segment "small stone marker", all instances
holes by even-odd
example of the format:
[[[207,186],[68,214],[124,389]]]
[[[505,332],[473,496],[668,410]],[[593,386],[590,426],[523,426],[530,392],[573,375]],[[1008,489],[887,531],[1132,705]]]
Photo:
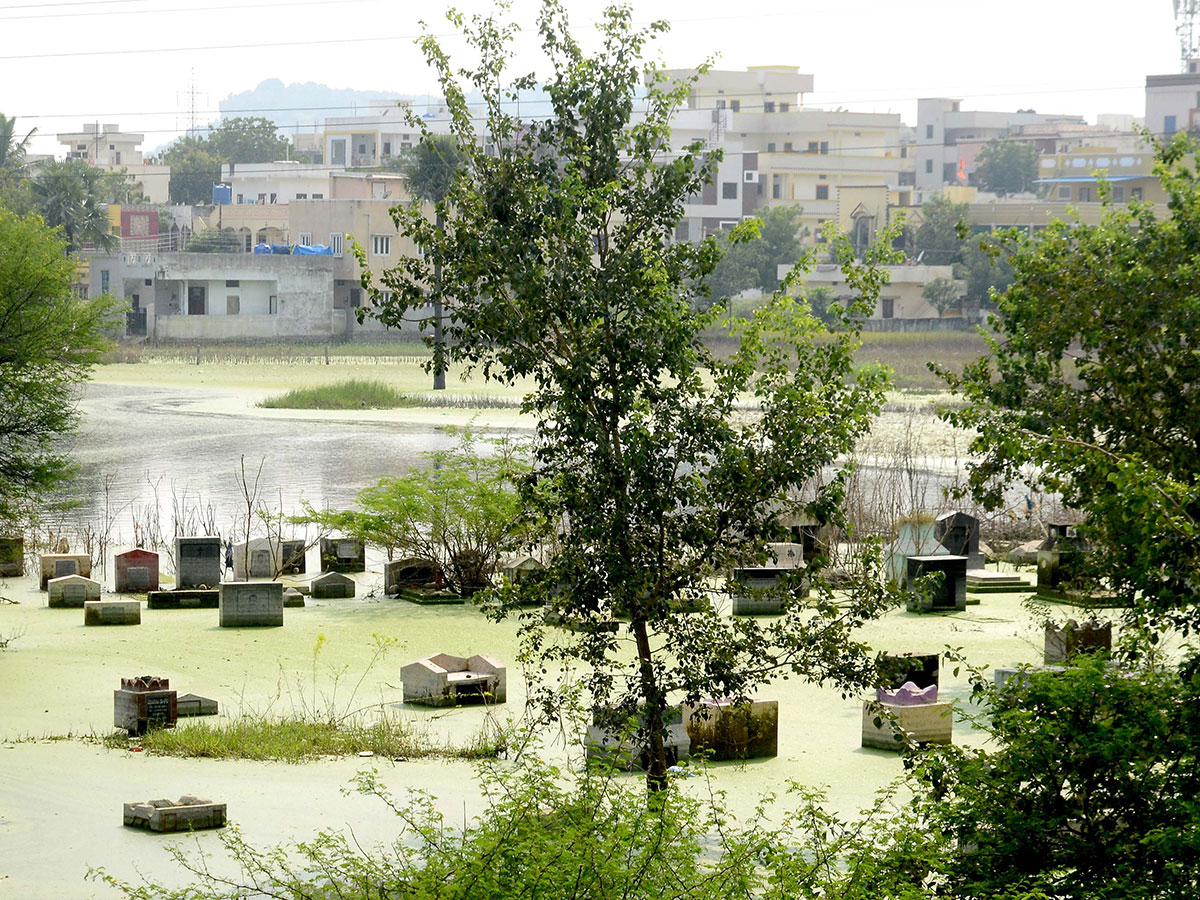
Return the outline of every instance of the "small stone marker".
[[[105,601],[85,601],[84,606],[84,626],[123,625],[141,625],[141,603],[137,600],[107,600]]]
[[[283,625],[283,585],[279,582],[226,582],[220,586],[219,599],[219,627],[278,627]]]
[[[688,704],[683,705],[683,716],[690,742],[690,753],[694,756],[705,752],[713,761],[773,757],[778,756],[778,701],[751,700],[745,703],[735,704],[728,700],[709,700],[696,705]]]
[[[23,537],[0,537],[0,577],[21,577],[24,573],[24,552]]]
[[[159,587],[159,553],[138,548],[114,556],[115,582],[115,592],[121,593],[157,591]]]
[[[320,547],[321,567],[322,572],[362,572],[366,570],[365,557],[365,545],[362,540],[351,538],[322,538]]]
[[[189,693],[177,697],[177,716],[182,717],[190,717],[214,715],[218,714],[218,702],[214,700]]]
[[[183,832],[224,827],[226,823],[227,808],[225,804],[185,795],[175,802],[162,799],[145,802],[125,803],[123,809],[123,822],[126,827],[140,828],[161,833]]]
[[[121,678],[121,689],[114,691],[114,726],[128,730],[131,735],[144,734],[149,726],[162,727],[174,727],[177,717],[177,693],[169,688],[169,679],[155,676],[141,676],[133,678]]]
[[[73,574],[50,579],[47,584],[48,606],[52,608],[84,608],[86,601],[100,601],[101,585],[96,580]]]
[[[910,592],[906,608],[911,612],[924,612],[942,610],[966,610],[966,582],[967,558],[963,556],[947,555],[911,556],[907,558],[907,570],[906,585]],[[918,578],[938,572],[944,573],[941,583],[930,596],[926,597],[913,592],[913,585]]]
[[[222,571],[222,540],[216,536],[188,536],[175,539],[176,561],[176,590],[203,587],[212,588],[220,583]]]
[[[305,604],[304,596],[300,591],[293,587],[289,587],[283,593],[283,604],[284,608],[303,608]]]
[[[148,593],[148,609],[186,609],[209,608],[215,609],[219,607],[219,591],[215,589],[190,589],[186,590],[154,591]]]
[[[311,584],[311,596],[315,599],[349,599],[355,597],[356,587],[354,580],[340,573],[331,571],[316,577]]]
[[[39,588],[45,590],[50,579],[74,574],[86,577],[91,577],[91,558],[86,554],[44,554],[39,557],[40,577]]]

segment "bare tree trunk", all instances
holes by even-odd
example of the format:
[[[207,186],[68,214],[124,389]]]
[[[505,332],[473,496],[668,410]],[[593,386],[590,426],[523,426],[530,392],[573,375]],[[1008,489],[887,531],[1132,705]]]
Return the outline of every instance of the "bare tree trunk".
[[[435,263],[434,271],[435,283],[435,296],[433,304],[434,334],[433,367],[434,383],[433,390],[446,390],[446,378],[445,353],[443,331],[443,309],[440,295],[441,281],[441,261]],[[442,214],[438,211],[437,218],[437,227],[439,232],[444,231],[445,224]]]

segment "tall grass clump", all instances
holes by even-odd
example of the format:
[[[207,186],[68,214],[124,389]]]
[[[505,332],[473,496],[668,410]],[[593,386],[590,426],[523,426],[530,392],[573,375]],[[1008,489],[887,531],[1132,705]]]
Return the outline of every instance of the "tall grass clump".
[[[424,402],[419,398],[405,394],[382,382],[362,379],[350,379],[321,386],[294,389],[287,392],[269,397],[257,404],[261,408],[340,410],[369,408],[384,409],[422,406]]]

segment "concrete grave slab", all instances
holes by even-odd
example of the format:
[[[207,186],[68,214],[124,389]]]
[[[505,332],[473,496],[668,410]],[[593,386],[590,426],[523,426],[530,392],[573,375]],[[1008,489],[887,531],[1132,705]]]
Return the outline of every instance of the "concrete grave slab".
[[[863,703],[861,746],[868,748],[902,751],[907,743],[926,744],[952,744],[953,716],[952,703],[941,701],[932,703],[907,705],[883,703],[874,700]],[[874,724],[877,718],[881,724]]]
[[[158,553],[137,548],[114,556],[115,584],[115,592],[122,593],[158,591],[159,587],[159,573],[160,559]]]
[[[601,762],[625,769],[646,768],[646,751],[632,721],[625,727],[612,721],[613,715],[609,710],[597,710],[592,723],[587,727],[584,738],[586,758],[591,762]],[[685,726],[681,707],[675,706],[668,710],[665,725],[664,742],[668,766],[690,758],[691,739]]]
[[[944,610],[966,610],[966,586],[967,558],[963,556],[945,555],[913,556],[907,559],[907,575],[905,583],[910,592],[906,608],[911,612],[924,612]],[[942,582],[930,597],[920,596],[911,589],[917,579],[935,573],[943,573]]]
[[[218,714],[218,702],[214,700],[189,693],[177,697],[177,717],[192,717],[214,715]]]
[[[316,577],[311,583],[311,596],[315,599],[353,599],[356,592],[356,584],[354,580],[338,572],[330,571]]]
[[[186,609],[209,608],[215,609],[219,607],[219,589],[189,589],[187,590],[155,591],[148,594],[148,609]]]
[[[92,565],[90,556],[86,554],[44,554],[39,557],[40,579],[39,586],[41,590],[46,590],[50,579],[74,574],[90,578]]]
[[[47,584],[48,606],[52,608],[83,608],[86,601],[100,601],[101,586],[98,581],[78,575],[69,575],[48,580]]]
[[[283,604],[284,608],[301,608],[305,607],[305,601],[304,596],[300,591],[293,587],[289,587],[283,593]]]
[[[279,582],[225,582],[219,588],[219,627],[279,627],[283,625],[283,585]]]
[[[179,801],[157,800],[145,802],[125,803],[123,807],[123,822],[126,827],[139,828],[160,833],[186,832],[223,827],[226,823],[227,809],[226,804],[184,795]]]
[[[384,593],[388,596],[397,596],[404,588],[423,588],[440,585],[439,574],[436,567],[428,561],[417,558],[404,558],[384,563]]]
[[[462,658],[443,653],[430,656],[402,667],[403,701],[428,706],[454,706],[466,703],[498,704],[506,701],[506,668],[491,657],[483,654]]]
[[[725,700],[712,700],[697,704],[684,704],[682,708],[684,721],[690,742],[690,755],[704,754],[715,761],[774,757],[778,755],[778,700],[754,700],[738,704]]]
[[[85,601],[84,606],[84,626],[119,625],[141,625],[141,603],[137,600],[106,600],[104,601]]]

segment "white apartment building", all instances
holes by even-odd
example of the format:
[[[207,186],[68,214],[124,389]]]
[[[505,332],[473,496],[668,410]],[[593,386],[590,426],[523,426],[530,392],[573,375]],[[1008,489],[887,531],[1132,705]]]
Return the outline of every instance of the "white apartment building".
[[[340,166],[301,163],[294,161],[280,161],[269,163],[253,163],[223,164],[221,173],[222,183],[229,185],[231,205],[269,205],[286,204],[298,201],[354,198],[399,199],[406,196],[403,177],[397,174],[381,172],[347,172]]]
[[[444,103],[437,101],[421,104],[415,108],[407,101],[378,100],[370,102],[366,114],[359,116],[326,118],[323,139],[325,164],[347,167],[364,167],[379,166],[387,160],[397,157],[420,141],[421,131],[408,121],[408,113],[413,113],[421,119],[427,129],[434,133],[449,133],[449,120]]]
[[[1147,75],[1145,87],[1145,125],[1154,136],[1161,139],[1168,138],[1180,131],[1186,131],[1200,124],[1200,60],[1190,60],[1186,72],[1161,75]]]
[[[109,172],[126,171],[131,181],[140,183],[147,200],[152,203],[164,204],[168,202],[169,192],[170,167],[146,164],[140,146],[144,140],[144,134],[122,132],[117,124],[84,123],[80,132],[56,134],[58,142],[64,146],[66,159],[84,160]]]

